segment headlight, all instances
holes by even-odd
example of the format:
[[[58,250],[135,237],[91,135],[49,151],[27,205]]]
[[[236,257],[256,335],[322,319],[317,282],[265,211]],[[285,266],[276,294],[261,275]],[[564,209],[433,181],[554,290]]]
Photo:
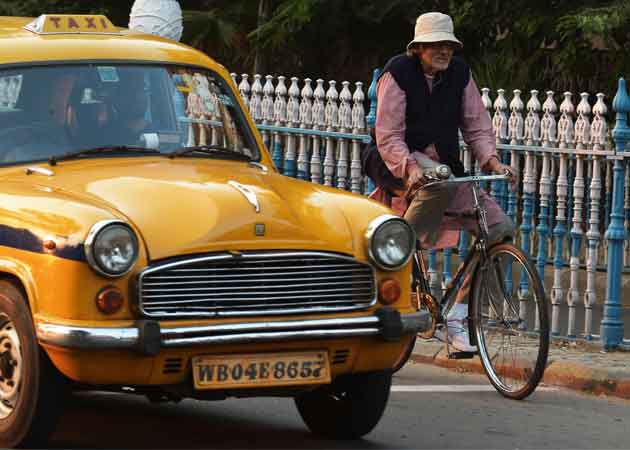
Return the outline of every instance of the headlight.
[[[86,255],[89,265],[98,273],[110,277],[116,277],[124,275],[130,271],[137,260],[138,254],[138,240],[133,230],[124,222],[113,220],[99,222],[92,227],[86,239],[85,246]]]
[[[399,269],[407,263],[415,250],[415,233],[405,220],[399,217],[390,215],[386,215],[373,220],[368,227],[366,234],[366,238],[369,257],[376,266],[384,270],[394,271]]]

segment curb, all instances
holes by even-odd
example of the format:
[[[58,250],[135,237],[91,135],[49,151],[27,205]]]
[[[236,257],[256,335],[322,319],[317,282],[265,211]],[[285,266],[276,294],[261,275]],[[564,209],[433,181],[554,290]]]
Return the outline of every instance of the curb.
[[[567,362],[557,359],[550,354],[549,361],[543,377],[542,383],[552,386],[558,386],[589,394],[614,396],[625,399],[630,399],[630,363],[628,370],[619,370],[609,369],[571,362]],[[485,374],[484,370],[479,357],[467,360],[454,360],[446,358],[443,344],[427,343],[417,343],[410,358],[414,363],[429,364],[457,371]]]

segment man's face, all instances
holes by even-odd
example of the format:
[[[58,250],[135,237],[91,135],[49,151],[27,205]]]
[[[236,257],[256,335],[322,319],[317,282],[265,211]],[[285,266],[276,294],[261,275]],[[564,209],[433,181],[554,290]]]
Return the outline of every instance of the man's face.
[[[435,75],[436,72],[447,70],[454,52],[456,48],[456,44],[449,41],[442,41],[438,42],[419,44],[419,54],[425,73],[431,75]]]

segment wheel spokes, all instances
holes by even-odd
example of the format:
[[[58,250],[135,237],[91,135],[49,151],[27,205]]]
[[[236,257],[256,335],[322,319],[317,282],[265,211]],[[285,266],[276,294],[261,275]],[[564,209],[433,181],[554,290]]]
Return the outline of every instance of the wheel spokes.
[[[495,386],[502,394],[520,398],[529,394],[535,387],[541,376],[540,361],[546,360],[547,348],[547,340],[538,328],[528,330],[528,323],[541,323],[540,308],[545,296],[539,293],[541,284],[535,278],[538,274],[520,258],[516,258],[512,252],[513,247],[506,245],[506,251],[491,251],[490,257],[480,271],[475,287],[476,316],[478,320],[476,330],[480,357],[488,375]]]

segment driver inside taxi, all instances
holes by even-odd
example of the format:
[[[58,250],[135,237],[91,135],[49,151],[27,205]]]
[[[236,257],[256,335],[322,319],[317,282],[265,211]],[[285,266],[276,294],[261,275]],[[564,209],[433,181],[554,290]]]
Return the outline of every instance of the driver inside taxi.
[[[13,162],[45,159],[71,151],[108,146],[128,146],[141,145],[140,136],[149,125],[145,117],[148,105],[148,97],[145,90],[143,72],[137,68],[118,69],[116,82],[106,83],[99,81],[96,73],[92,70],[66,68],[58,69],[37,72],[31,72],[28,84],[23,89],[26,94],[21,105],[28,124],[6,127],[4,132],[0,132],[7,150],[1,157],[3,162]],[[45,107],[41,108],[43,98]]]
[[[78,89],[75,88],[69,103],[66,123],[70,134],[76,144],[87,147],[139,145],[141,135],[147,128],[149,124],[145,117],[148,105],[148,98],[145,91],[143,74],[139,69],[131,68],[126,70],[122,69],[117,70],[118,82],[110,83],[90,84],[94,87],[86,87],[79,84]]]

